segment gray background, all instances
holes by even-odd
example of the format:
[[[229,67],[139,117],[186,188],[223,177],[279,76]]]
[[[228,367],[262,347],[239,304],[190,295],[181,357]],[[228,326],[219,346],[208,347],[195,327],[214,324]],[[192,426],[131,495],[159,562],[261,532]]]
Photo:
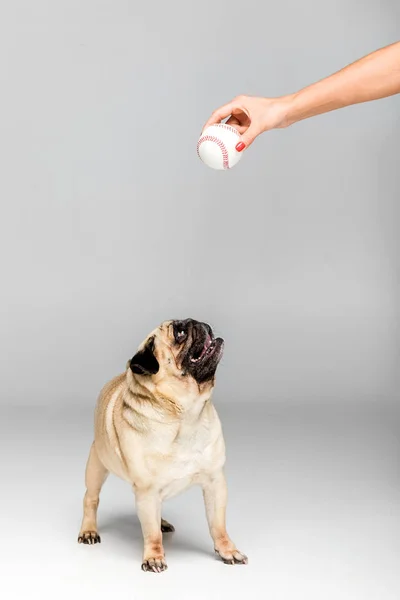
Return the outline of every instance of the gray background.
[[[2,78],[0,159],[2,295],[1,327],[2,403],[92,404],[100,384],[120,370],[143,337],[162,319],[189,316],[210,321],[228,341],[218,395],[221,402],[309,397],[372,398],[393,393],[398,347],[398,181],[399,97],[345,110],[263,136],[231,172],[213,172],[199,162],[195,146],[203,124],[214,108],[240,93],[275,95],[291,92],[396,39],[400,10],[396,2],[321,2],[247,3],[206,1],[195,5],[186,2],[64,1],[17,2],[0,8],[0,55]]]
[[[15,0],[0,6],[0,123],[1,397],[1,438],[9,493],[4,497],[3,560],[13,586],[22,585],[22,595],[53,597],[55,587],[82,598],[93,592],[138,590],[140,600],[161,592],[175,598],[242,596],[257,581],[271,598],[350,598],[390,600],[399,596],[399,548],[398,411],[396,407],[399,339],[399,97],[347,109],[262,136],[231,172],[215,172],[202,165],[196,154],[196,142],[210,111],[240,93],[272,96],[288,93],[325,76],[398,36],[399,2],[287,0],[283,2],[179,1],[138,3],[131,0]],[[228,342],[215,396],[227,430],[233,537],[250,558],[249,568],[228,570],[213,560],[199,497],[188,494],[172,502],[168,516],[177,526],[176,540],[168,549],[173,564],[160,581],[140,573],[140,532],[130,528],[132,497],[119,481],[109,481],[103,511],[103,544],[89,555],[76,544],[83,490],[83,471],[91,436],[92,408],[101,385],[121,370],[144,336],[161,320],[189,316],[209,321]],[[188,536],[179,542],[179,523]]]

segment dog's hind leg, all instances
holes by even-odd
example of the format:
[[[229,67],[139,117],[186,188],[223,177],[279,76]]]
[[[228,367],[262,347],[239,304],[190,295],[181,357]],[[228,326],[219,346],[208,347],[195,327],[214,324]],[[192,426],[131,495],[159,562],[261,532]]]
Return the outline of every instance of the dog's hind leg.
[[[101,539],[97,531],[97,510],[99,502],[99,496],[102,486],[108,475],[108,471],[104,466],[100,460],[97,453],[94,441],[90,450],[89,457],[87,462],[85,478],[86,488],[83,505],[83,518],[81,528],[78,539],[78,543],[91,544],[101,543]]]
[[[170,533],[175,531],[175,530],[174,526],[164,519],[161,519],[161,531],[164,533]]]

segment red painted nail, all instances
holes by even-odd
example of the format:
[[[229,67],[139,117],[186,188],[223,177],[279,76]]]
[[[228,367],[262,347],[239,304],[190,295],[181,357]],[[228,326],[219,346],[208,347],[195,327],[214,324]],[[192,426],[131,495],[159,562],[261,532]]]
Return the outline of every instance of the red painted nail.
[[[238,152],[242,152],[243,151],[245,147],[245,143],[243,142],[239,142],[236,146],[237,153]]]

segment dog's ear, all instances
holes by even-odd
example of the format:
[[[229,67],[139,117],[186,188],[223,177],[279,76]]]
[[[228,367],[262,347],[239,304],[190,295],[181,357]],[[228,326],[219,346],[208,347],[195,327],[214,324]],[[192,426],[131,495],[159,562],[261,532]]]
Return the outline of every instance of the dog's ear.
[[[155,356],[154,351],[154,338],[151,338],[146,344],[144,348],[137,352],[134,357],[130,361],[129,366],[133,373],[143,375],[149,375],[156,374],[159,370],[159,364]]]

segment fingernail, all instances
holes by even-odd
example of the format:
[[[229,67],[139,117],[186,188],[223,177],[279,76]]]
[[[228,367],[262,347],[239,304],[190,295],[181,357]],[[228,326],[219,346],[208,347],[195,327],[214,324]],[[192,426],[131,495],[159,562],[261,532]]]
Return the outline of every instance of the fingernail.
[[[245,147],[245,143],[243,142],[239,142],[236,146],[237,153],[238,152],[242,152],[243,151]]]

